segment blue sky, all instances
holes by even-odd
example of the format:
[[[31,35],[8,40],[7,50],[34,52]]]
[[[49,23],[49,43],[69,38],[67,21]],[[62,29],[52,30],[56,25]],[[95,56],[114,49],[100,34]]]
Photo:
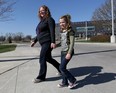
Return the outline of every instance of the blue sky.
[[[13,6],[14,12],[12,14],[13,16],[11,17],[15,19],[12,21],[10,21],[0,22],[0,35],[5,35],[7,33],[15,33],[22,32],[25,36],[28,35],[32,35],[33,38],[36,35],[35,30],[36,27],[39,21],[37,14],[38,12],[38,8],[42,5],[47,5],[49,8],[51,12],[53,18],[54,18],[57,24],[60,17],[61,16],[65,14],[70,14],[72,18],[72,22],[87,21],[91,20],[92,15],[96,8],[98,8],[107,0],[16,0],[17,3]]]

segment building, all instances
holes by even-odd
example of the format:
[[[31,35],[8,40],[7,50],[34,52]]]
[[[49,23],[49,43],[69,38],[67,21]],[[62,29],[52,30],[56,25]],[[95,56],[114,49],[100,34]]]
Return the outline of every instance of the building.
[[[103,34],[111,35],[112,33],[112,24],[111,20],[107,20],[105,21],[99,20],[101,21],[90,21],[76,22],[72,22],[72,26],[74,29],[76,33],[75,36],[78,38],[86,38],[87,37],[88,38],[92,36]],[[59,30],[60,32],[59,24],[56,24],[56,29],[57,35],[55,36],[58,36],[59,39]],[[116,35],[116,19],[114,23],[115,23],[114,25],[115,29],[115,33],[114,34]]]

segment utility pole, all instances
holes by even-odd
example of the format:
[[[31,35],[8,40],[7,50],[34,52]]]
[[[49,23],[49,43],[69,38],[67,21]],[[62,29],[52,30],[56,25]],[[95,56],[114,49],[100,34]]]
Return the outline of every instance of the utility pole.
[[[111,39],[111,43],[116,43],[116,38],[114,32],[114,9],[113,4],[113,0],[111,0],[111,8],[112,20],[112,34]]]
[[[87,21],[85,22],[86,34],[86,40],[88,40],[87,35],[88,28],[87,25]]]

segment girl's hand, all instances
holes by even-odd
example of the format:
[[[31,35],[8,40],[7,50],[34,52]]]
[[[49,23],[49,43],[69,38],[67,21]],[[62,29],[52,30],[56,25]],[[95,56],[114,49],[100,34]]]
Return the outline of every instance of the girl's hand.
[[[68,60],[71,58],[71,54],[68,53],[65,58]]]
[[[55,48],[56,46],[56,44],[55,43],[51,43],[51,48]]]

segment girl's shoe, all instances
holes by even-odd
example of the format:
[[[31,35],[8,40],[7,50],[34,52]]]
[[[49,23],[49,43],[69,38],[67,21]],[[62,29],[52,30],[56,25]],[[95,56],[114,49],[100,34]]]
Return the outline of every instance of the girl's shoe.
[[[73,82],[75,83],[70,83],[68,86],[68,88],[72,89],[73,88],[77,86],[77,81]]]
[[[63,83],[56,85],[60,88],[67,87],[69,86],[66,84],[61,84]]]

